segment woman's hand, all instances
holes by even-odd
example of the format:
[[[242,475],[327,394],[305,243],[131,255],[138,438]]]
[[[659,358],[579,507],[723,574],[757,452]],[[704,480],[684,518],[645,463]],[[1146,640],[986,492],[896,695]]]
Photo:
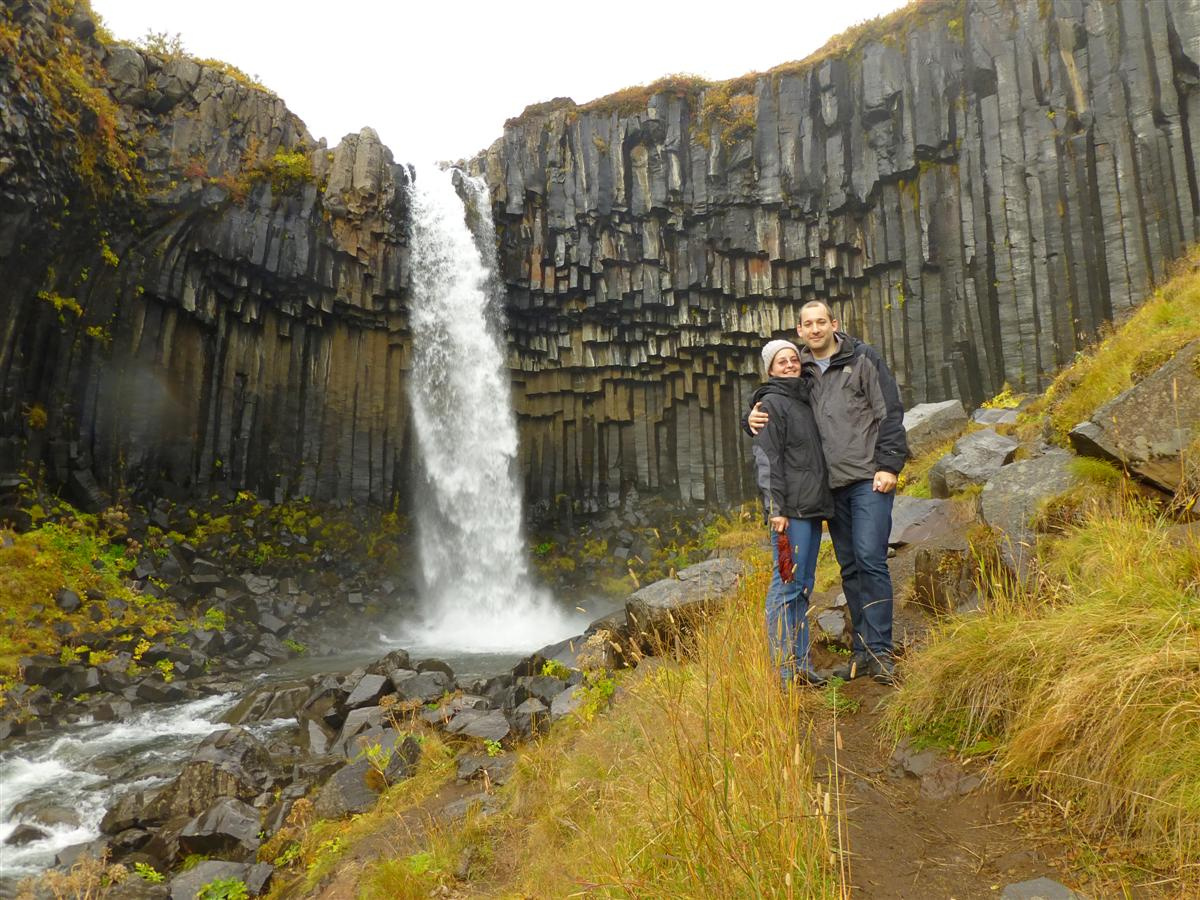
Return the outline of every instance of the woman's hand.
[[[788,521],[787,517],[781,516],[777,516],[769,518],[770,528],[776,533],[784,533],[787,528]]]

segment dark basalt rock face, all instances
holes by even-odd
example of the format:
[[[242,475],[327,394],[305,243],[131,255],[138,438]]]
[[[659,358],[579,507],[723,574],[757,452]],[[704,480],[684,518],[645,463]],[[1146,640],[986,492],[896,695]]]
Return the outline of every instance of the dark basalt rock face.
[[[1035,391],[1109,320],[1135,306],[1200,230],[1197,171],[1200,122],[1200,12],[1194,4],[1053,0],[927,2],[840,55],[701,91],[679,79],[638,102],[619,96],[580,107],[559,100],[509,123],[502,138],[476,164],[492,185],[502,255],[528,496],[545,501],[558,495],[604,499],[633,485],[705,500],[748,494],[748,443],[738,435],[737,419],[759,377],[763,336],[788,333],[803,301],[826,299],[848,329],[878,346],[896,373],[907,404],[958,397],[972,405],[1009,385]]]
[[[210,494],[215,481],[250,488],[262,495],[387,502],[403,491],[409,473],[411,439],[405,400],[407,263],[405,186],[411,178],[369,128],[331,149],[315,141],[279,98],[219,68],[103,43],[58,17],[60,7],[29,0],[13,4],[0,71],[0,275],[5,291],[0,320],[0,472],[14,469],[22,457],[50,461],[50,475],[67,488],[83,472],[82,487],[125,485],[194,496]],[[63,85],[70,67],[95,80],[95,90],[79,98]],[[102,505],[105,495],[97,488],[72,492],[82,506]]]
[[[539,509],[610,507],[638,492],[707,503],[752,495],[747,446],[735,423],[760,375],[758,351],[765,336],[788,333],[804,300],[827,299],[846,325],[884,351],[910,403],[960,397],[970,405],[1002,387],[1036,389],[1108,320],[1138,303],[1200,229],[1196,128],[1200,128],[1200,12],[1194,4],[1053,0],[930,0],[835,55],[707,89],[676,78],[669,90],[578,107],[564,98],[528,111],[476,164],[493,188],[527,498]],[[36,461],[77,504],[97,508],[118,485],[184,499],[223,486],[282,496],[407,504],[416,465],[405,385],[409,360],[406,171],[368,128],[328,150],[278,98],[219,67],[104,43],[83,7],[15,0],[0,31],[0,477]],[[71,88],[68,67],[95,89]]]

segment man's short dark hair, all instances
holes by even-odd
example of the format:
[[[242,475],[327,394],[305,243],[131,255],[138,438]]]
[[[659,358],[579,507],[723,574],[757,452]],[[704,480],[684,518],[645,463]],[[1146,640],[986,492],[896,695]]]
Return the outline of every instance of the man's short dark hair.
[[[823,307],[827,315],[830,320],[836,320],[836,316],[827,302],[820,299],[814,299],[802,304],[801,311],[801,315],[805,309],[815,306],[819,306]]]

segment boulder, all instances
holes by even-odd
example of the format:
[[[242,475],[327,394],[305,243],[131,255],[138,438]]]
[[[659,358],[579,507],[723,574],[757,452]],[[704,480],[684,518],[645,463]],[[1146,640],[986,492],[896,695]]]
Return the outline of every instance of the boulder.
[[[374,807],[383,784],[381,779],[369,760],[364,757],[347,764],[335,772],[319,791],[314,802],[314,812],[321,819],[335,819],[366,812]]]
[[[204,886],[216,881],[235,880],[243,882],[252,897],[265,891],[275,868],[267,863],[248,863],[211,859],[201,861],[192,868],[174,877],[169,884],[170,892],[170,900],[194,900]]]
[[[919,456],[956,435],[967,425],[968,418],[961,401],[956,398],[948,401],[918,404],[905,411],[903,422],[907,437],[910,455],[914,457]]]
[[[13,829],[5,839],[4,843],[10,846],[20,846],[49,837],[49,832],[39,826],[28,823],[20,823]]]
[[[1098,408],[1089,420],[1075,426],[1069,435],[1073,448],[1081,455],[1099,457],[1122,465],[1139,478],[1165,491],[1173,493],[1179,488],[1185,467],[1181,465],[1181,458],[1200,426],[1200,339],[1187,345],[1164,364],[1112,400]]]
[[[262,743],[247,731],[237,726],[210,734],[200,745],[175,780],[168,785],[148,804],[144,813],[148,821],[164,821],[173,816],[194,817],[208,810],[220,798],[229,797],[249,802],[274,785],[270,757]]]
[[[330,748],[331,753],[344,755],[351,758],[358,754],[352,742],[356,736],[372,727],[380,726],[383,721],[383,710],[377,706],[358,708],[349,712],[336,739]]]
[[[1024,572],[1029,550],[1035,539],[1031,521],[1043,501],[1068,489],[1076,482],[1070,468],[1071,454],[1066,450],[1049,449],[1042,456],[1013,463],[1002,468],[984,487],[980,495],[979,510],[983,522],[1002,533],[1001,550],[1007,563],[1018,573]]]
[[[487,741],[501,741],[510,734],[511,728],[502,711],[494,710],[474,718],[457,732],[461,734]]]
[[[252,853],[259,845],[260,817],[258,811],[246,803],[231,797],[222,797],[202,813],[189,821],[179,833],[179,846],[184,853],[210,856],[227,854],[233,852]]]
[[[511,754],[502,752],[494,755],[483,753],[465,753],[457,759],[457,777],[459,781],[468,781],[474,779],[485,779],[493,785],[503,785],[510,779],[515,767],[515,757]]]
[[[427,703],[441,698],[452,683],[452,679],[443,672],[437,670],[418,673],[411,670],[397,670],[388,675],[399,699]]]
[[[381,697],[393,690],[391,684],[385,675],[367,673],[360,678],[347,698],[344,705],[347,710],[352,710],[359,707],[376,706]]]
[[[396,649],[391,651],[383,657],[368,666],[366,670],[368,674],[376,674],[387,675],[398,669],[411,669],[409,653],[402,649]]]
[[[547,705],[553,701],[554,697],[561,693],[564,688],[568,686],[566,682],[556,677],[545,675],[519,677],[517,683],[524,687],[530,696],[537,698]]]
[[[743,570],[741,560],[718,557],[680,570],[676,578],[663,579],[640,589],[628,598],[626,604],[626,617],[630,635],[636,635],[644,649],[653,651],[679,630],[688,628],[690,620],[726,598],[734,589]]]
[[[523,736],[528,736],[540,733],[549,722],[550,707],[536,697],[531,697],[514,709],[510,716],[514,728]]]
[[[584,691],[582,687],[575,686],[567,688],[555,697],[550,707],[550,716],[552,723],[574,712],[582,705],[584,698]]]
[[[1008,425],[1016,423],[1020,410],[1016,408],[1004,408],[1000,409],[988,408],[979,408],[971,413],[971,421],[975,423],[989,426],[998,425]]]
[[[955,443],[952,452],[938,460],[930,470],[928,476],[931,495],[936,498],[946,498],[969,487],[984,484],[1002,467],[1012,461],[1019,446],[1018,442],[991,429],[985,429],[966,435]]]
[[[958,546],[918,546],[915,553],[912,601],[936,612],[947,613],[971,605],[977,593],[974,580],[977,569],[975,557],[965,542],[961,541]]]
[[[930,530],[928,523],[943,508],[944,500],[913,497],[898,493],[894,499],[892,514],[892,525],[888,540],[889,546],[902,546],[924,539],[920,536]]]
[[[57,607],[65,613],[72,613],[78,611],[82,604],[81,599],[77,593],[67,588],[61,588],[55,594],[54,600]]]

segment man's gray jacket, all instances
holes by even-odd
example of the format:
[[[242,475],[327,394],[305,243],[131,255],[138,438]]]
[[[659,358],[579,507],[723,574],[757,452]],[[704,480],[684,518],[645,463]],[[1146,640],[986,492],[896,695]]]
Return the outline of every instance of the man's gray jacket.
[[[811,403],[814,411],[828,468],[830,486],[835,489],[870,478],[879,470],[899,474],[909,454],[903,422],[904,413],[896,381],[880,355],[873,347],[841,332],[837,332],[838,347],[823,375],[808,348],[802,348],[801,359],[804,375],[812,379]]]

